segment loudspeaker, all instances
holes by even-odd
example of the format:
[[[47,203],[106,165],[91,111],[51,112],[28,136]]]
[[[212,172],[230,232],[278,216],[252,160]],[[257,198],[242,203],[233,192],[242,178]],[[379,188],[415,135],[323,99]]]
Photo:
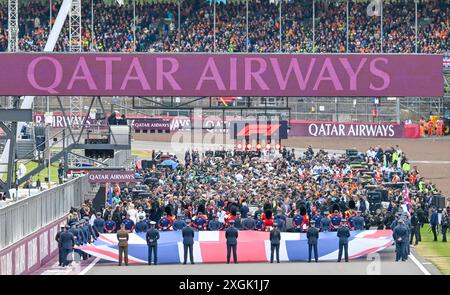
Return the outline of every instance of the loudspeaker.
[[[376,192],[380,192],[381,194],[381,200],[382,202],[386,202],[390,201],[388,199],[388,191],[383,189],[378,189],[374,191]]]
[[[372,213],[370,214],[374,214],[377,209],[381,209],[382,207],[381,200],[382,202],[382,193],[379,191],[374,191],[372,192],[368,192],[369,211]]]
[[[157,165],[156,161],[152,160],[142,160],[141,165],[142,163],[142,168],[143,170],[147,169],[151,169],[152,167]]]
[[[445,208],[445,198],[440,195],[433,195],[432,202],[432,206],[434,206],[439,209]]]

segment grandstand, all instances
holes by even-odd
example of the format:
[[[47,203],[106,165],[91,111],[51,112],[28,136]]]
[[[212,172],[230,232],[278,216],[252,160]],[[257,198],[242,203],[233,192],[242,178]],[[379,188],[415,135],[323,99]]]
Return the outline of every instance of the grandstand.
[[[443,67],[445,73],[449,67],[449,25],[450,1],[425,0],[416,2],[412,0],[384,1],[382,12],[368,14],[369,1],[326,1],[318,0],[296,1],[243,0],[213,1],[197,0],[175,1],[130,1],[120,4],[114,1],[81,1],[81,26],[80,45],[83,52],[195,52],[306,53],[425,53],[444,54]],[[401,122],[408,119],[416,121],[431,114],[440,115],[449,107],[450,77],[444,74],[446,96],[437,98],[421,97],[400,98],[398,103],[393,99],[380,98],[379,105],[375,106],[372,98],[343,98],[337,103],[330,102],[327,98],[290,98],[292,110],[289,115],[292,119],[305,120],[372,121],[372,111],[376,108],[379,114],[377,122]],[[32,1],[18,1],[18,35],[17,50],[21,52],[39,52],[44,50],[51,27],[55,23],[62,1]],[[8,1],[0,2],[0,51],[8,51]],[[53,51],[70,52],[70,20],[66,19]],[[59,107],[56,100],[46,96],[33,105],[36,112],[53,111]],[[105,102],[124,111],[132,104],[131,98],[110,99],[104,98]],[[260,98],[255,101],[256,106],[266,105],[266,99],[270,105],[284,105],[287,98]],[[149,115],[163,115],[163,111],[143,111]],[[1,105],[8,105],[9,98],[3,97],[0,101]],[[81,105],[74,109],[83,109]]]

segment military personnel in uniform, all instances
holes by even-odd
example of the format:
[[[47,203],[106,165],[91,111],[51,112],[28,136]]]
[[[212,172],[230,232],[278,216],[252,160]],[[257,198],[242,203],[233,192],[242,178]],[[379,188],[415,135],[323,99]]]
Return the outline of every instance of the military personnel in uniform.
[[[330,225],[331,221],[329,217],[328,218],[329,212],[325,210],[324,215],[321,220],[321,224],[320,228],[322,232],[328,232],[330,229]]]
[[[337,232],[337,236],[339,239],[339,247],[338,262],[340,262],[342,257],[342,253],[344,249],[345,262],[348,262],[348,239],[350,236],[350,231],[347,225],[346,224],[346,219],[342,219],[341,221],[341,225],[338,229]]]
[[[147,223],[144,220],[144,216],[142,215],[139,216],[140,221],[136,223],[135,230],[136,233],[146,233],[148,229]]]
[[[194,264],[193,254],[194,236],[195,235],[194,230],[191,226],[191,220],[187,219],[189,220],[186,220],[187,225],[182,229],[183,244],[184,250],[184,261],[183,265],[187,263],[187,259],[188,249],[189,251],[189,255],[191,264]]]
[[[64,232],[65,228],[66,227],[61,227],[60,231],[56,234],[55,239],[57,241],[58,245],[58,258],[59,266],[62,266],[63,264],[63,250],[60,241],[60,237],[63,232]]]
[[[234,263],[238,263],[237,260],[237,245],[238,231],[234,226],[234,220],[230,220],[230,227],[228,227],[225,233],[227,249],[227,263],[228,265],[230,263],[230,259],[231,251],[233,251],[233,255]]]
[[[312,250],[314,250],[314,254],[315,262],[318,262],[318,247],[319,231],[315,226],[316,223],[313,219],[310,223],[310,227],[309,227],[307,232],[308,246],[308,262],[311,262]]]
[[[119,248],[119,264],[117,265],[121,266],[122,264],[122,257],[124,257],[125,265],[128,266],[128,244],[129,236],[128,232],[125,228],[125,224],[123,223],[122,222],[120,229],[117,233],[118,244]]]
[[[65,226],[65,230],[60,236],[60,240],[62,251],[62,255],[63,261],[62,265],[63,267],[68,266],[70,262],[69,261],[68,259],[72,253],[75,242],[73,234],[69,232],[70,227],[71,226],[67,225]]]
[[[270,232],[271,253],[271,255],[270,263],[273,263],[274,255],[275,250],[276,252],[277,263],[280,263],[279,254],[280,242],[281,238],[281,234],[279,230],[278,229],[278,224],[276,223],[273,224],[273,228]]]
[[[146,239],[148,247],[148,265],[151,265],[151,261],[152,253],[153,251],[153,257],[154,265],[157,265],[157,246],[158,240],[160,237],[159,231],[155,228],[156,222],[152,221],[150,223],[150,228],[147,232],[146,235]]]
[[[218,216],[214,216],[213,220],[211,220],[208,224],[208,230],[213,231],[217,231],[221,229],[221,224],[218,220]]]
[[[408,241],[408,235],[407,230],[404,224],[404,220],[403,219],[399,219],[396,226],[393,231],[393,238],[395,242],[396,246],[396,258],[395,262],[400,260],[405,261],[405,253],[404,253],[406,249],[405,245]]]

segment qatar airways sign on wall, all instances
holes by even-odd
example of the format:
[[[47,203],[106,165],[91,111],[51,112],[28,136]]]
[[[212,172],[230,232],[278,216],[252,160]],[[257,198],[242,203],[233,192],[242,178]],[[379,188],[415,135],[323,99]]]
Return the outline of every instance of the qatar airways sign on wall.
[[[292,123],[289,135],[294,136],[330,137],[356,137],[379,138],[391,138],[416,137],[415,134],[411,134],[416,128],[406,128],[408,125],[384,123],[377,124],[369,123],[347,123],[311,121],[307,121],[301,122]],[[415,127],[413,124],[411,127]]]
[[[0,95],[52,95],[69,96],[73,95],[128,96],[334,96],[443,96],[442,55],[396,55],[382,54],[378,55],[338,54],[240,54],[110,54],[2,53],[0,57]]]

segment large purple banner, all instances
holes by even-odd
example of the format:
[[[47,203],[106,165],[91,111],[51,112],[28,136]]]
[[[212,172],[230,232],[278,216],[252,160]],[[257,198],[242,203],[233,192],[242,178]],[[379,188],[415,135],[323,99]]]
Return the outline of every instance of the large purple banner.
[[[409,55],[307,54],[89,54],[46,54],[20,53],[16,54],[2,53],[0,57],[0,95],[53,95],[68,96],[72,95],[131,96],[373,96],[443,96],[442,55]]]
[[[291,124],[291,128],[288,136],[300,136],[323,137],[352,137],[383,138],[414,138],[418,137],[418,130],[417,125],[411,125],[411,128],[406,127],[409,125],[382,123],[378,124],[368,123],[345,123],[333,122],[311,121],[307,121],[303,122],[296,122]]]

